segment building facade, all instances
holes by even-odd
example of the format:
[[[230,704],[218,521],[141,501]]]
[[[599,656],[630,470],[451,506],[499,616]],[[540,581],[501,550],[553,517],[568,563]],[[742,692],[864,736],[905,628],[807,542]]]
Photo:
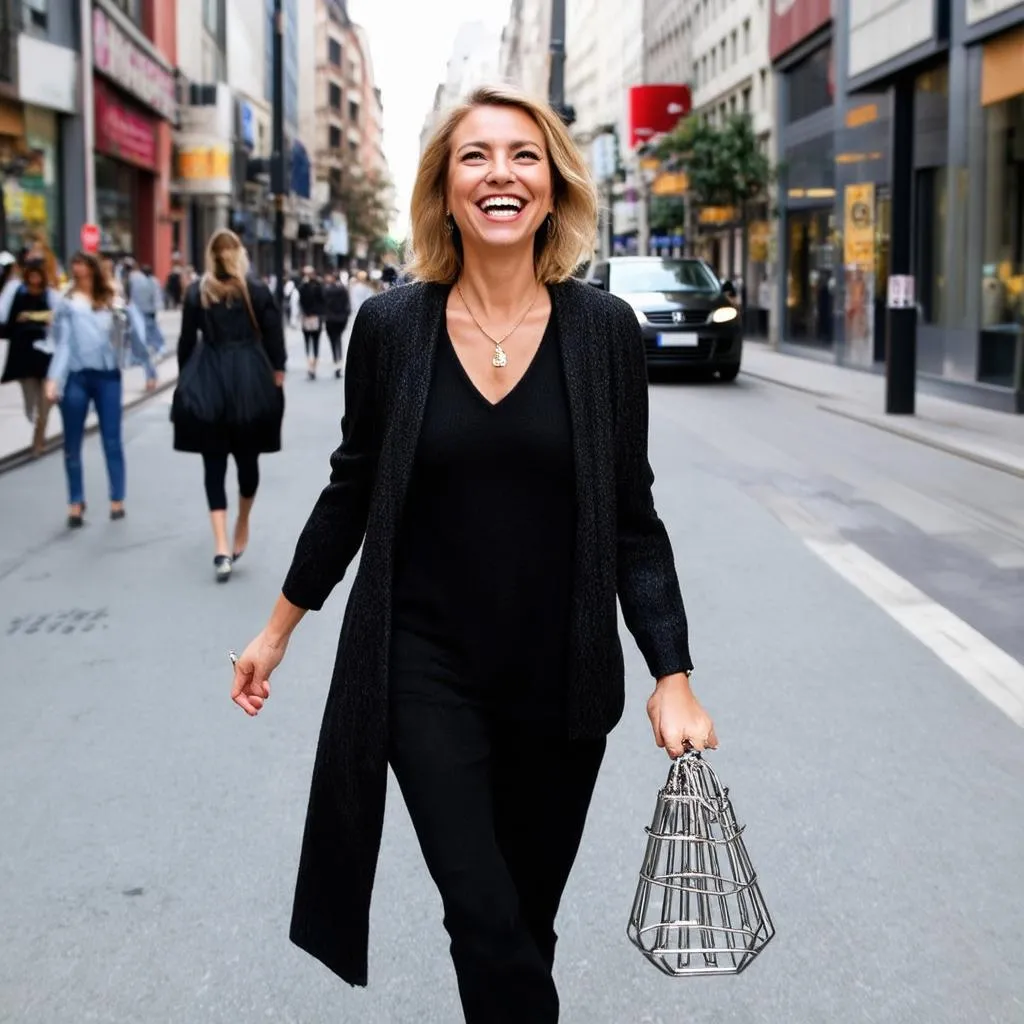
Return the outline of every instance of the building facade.
[[[65,258],[77,248],[81,225],[86,221],[86,194],[80,171],[85,155],[85,127],[80,86],[80,38],[70,5],[33,6],[11,0],[0,3],[0,217],[0,248],[16,253],[37,237],[44,239],[55,252]]]
[[[502,32],[499,54],[499,75],[502,80],[512,84],[535,97],[546,98],[548,94],[550,60],[549,53],[551,34],[551,0],[512,0],[509,16]],[[567,18],[567,32],[572,31]]]
[[[781,19],[772,28],[779,72],[779,108],[786,172],[780,199],[786,280],[779,283],[787,311],[781,341],[812,347],[845,364],[880,370],[886,357],[886,292],[896,252],[908,253],[917,311],[917,386],[946,396],[1008,411],[1024,412],[1024,3],[1001,0],[904,0],[884,7],[855,0],[827,12],[825,3],[798,3],[804,31],[797,40]]]
[[[91,95],[93,119],[92,179],[95,197],[95,221],[100,230],[101,250],[116,255],[131,254],[143,264],[150,264],[161,279],[169,272],[173,245],[173,216],[171,207],[172,131],[178,116],[176,3],[172,0],[93,0],[90,25],[82,27],[91,44],[83,49],[92,54],[90,79],[83,92]]]

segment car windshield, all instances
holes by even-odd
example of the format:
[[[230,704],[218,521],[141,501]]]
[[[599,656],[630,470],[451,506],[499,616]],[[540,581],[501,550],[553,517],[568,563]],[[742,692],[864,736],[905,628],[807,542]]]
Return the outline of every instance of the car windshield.
[[[618,264],[613,263],[610,267],[610,291],[616,294],[679,291],[717,292],[720,285],[706,266],[698,260],[645,260]]]

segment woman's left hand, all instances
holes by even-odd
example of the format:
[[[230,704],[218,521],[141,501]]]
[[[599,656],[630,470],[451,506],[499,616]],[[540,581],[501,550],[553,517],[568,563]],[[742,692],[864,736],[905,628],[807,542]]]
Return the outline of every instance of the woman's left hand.
[[[279,388],[283,387],[285,380],[286,375],[284,371],[274,371],[274,379],[275,385]]]
[[[47,401],[51,404],[57,403],[60,397],[57,382],[51,379],[46,379],[44,383],[44,394]]]
[[[718,741],[712,720],[692,692],[688,678],[683,672],[658,679],[655,690],[647,704],[647,711],[654,733],[656,744],[663,749],[673,758],[680,757],[688,748],[700,751],[718,748]]]

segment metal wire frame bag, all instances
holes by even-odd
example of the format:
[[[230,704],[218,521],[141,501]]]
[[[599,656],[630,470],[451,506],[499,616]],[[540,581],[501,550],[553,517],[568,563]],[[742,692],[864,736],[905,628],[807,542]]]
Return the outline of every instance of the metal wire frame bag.
[[[665,787],[659,792],[642,865],[627,932],[631,941],[655,966],[670,976],[737,974],[746,968],[776,933],[742,837],[744,828],[737,823],[728,792],[700,752],[689,752],[674,760]]]

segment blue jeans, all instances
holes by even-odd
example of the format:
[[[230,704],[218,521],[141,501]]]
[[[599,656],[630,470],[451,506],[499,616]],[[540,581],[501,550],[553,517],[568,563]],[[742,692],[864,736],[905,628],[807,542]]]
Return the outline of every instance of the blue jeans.
[[[157,355],[163,352],[165,342],[157,320],[157,314],[143,314],[146,336],[145,341],[152,354]]]
[[[85,425],[90,403],[95,404],[107,468],[110,500],[116,502],[124,501],[126,474],[121,432],[122,418],[122,378],[119,370],[85,370],[70,372],[60,404],[63,421],[65,466],[68,486],[68,502],[72,505],[81,504],[84,500],[82,465],[82,449]]]

